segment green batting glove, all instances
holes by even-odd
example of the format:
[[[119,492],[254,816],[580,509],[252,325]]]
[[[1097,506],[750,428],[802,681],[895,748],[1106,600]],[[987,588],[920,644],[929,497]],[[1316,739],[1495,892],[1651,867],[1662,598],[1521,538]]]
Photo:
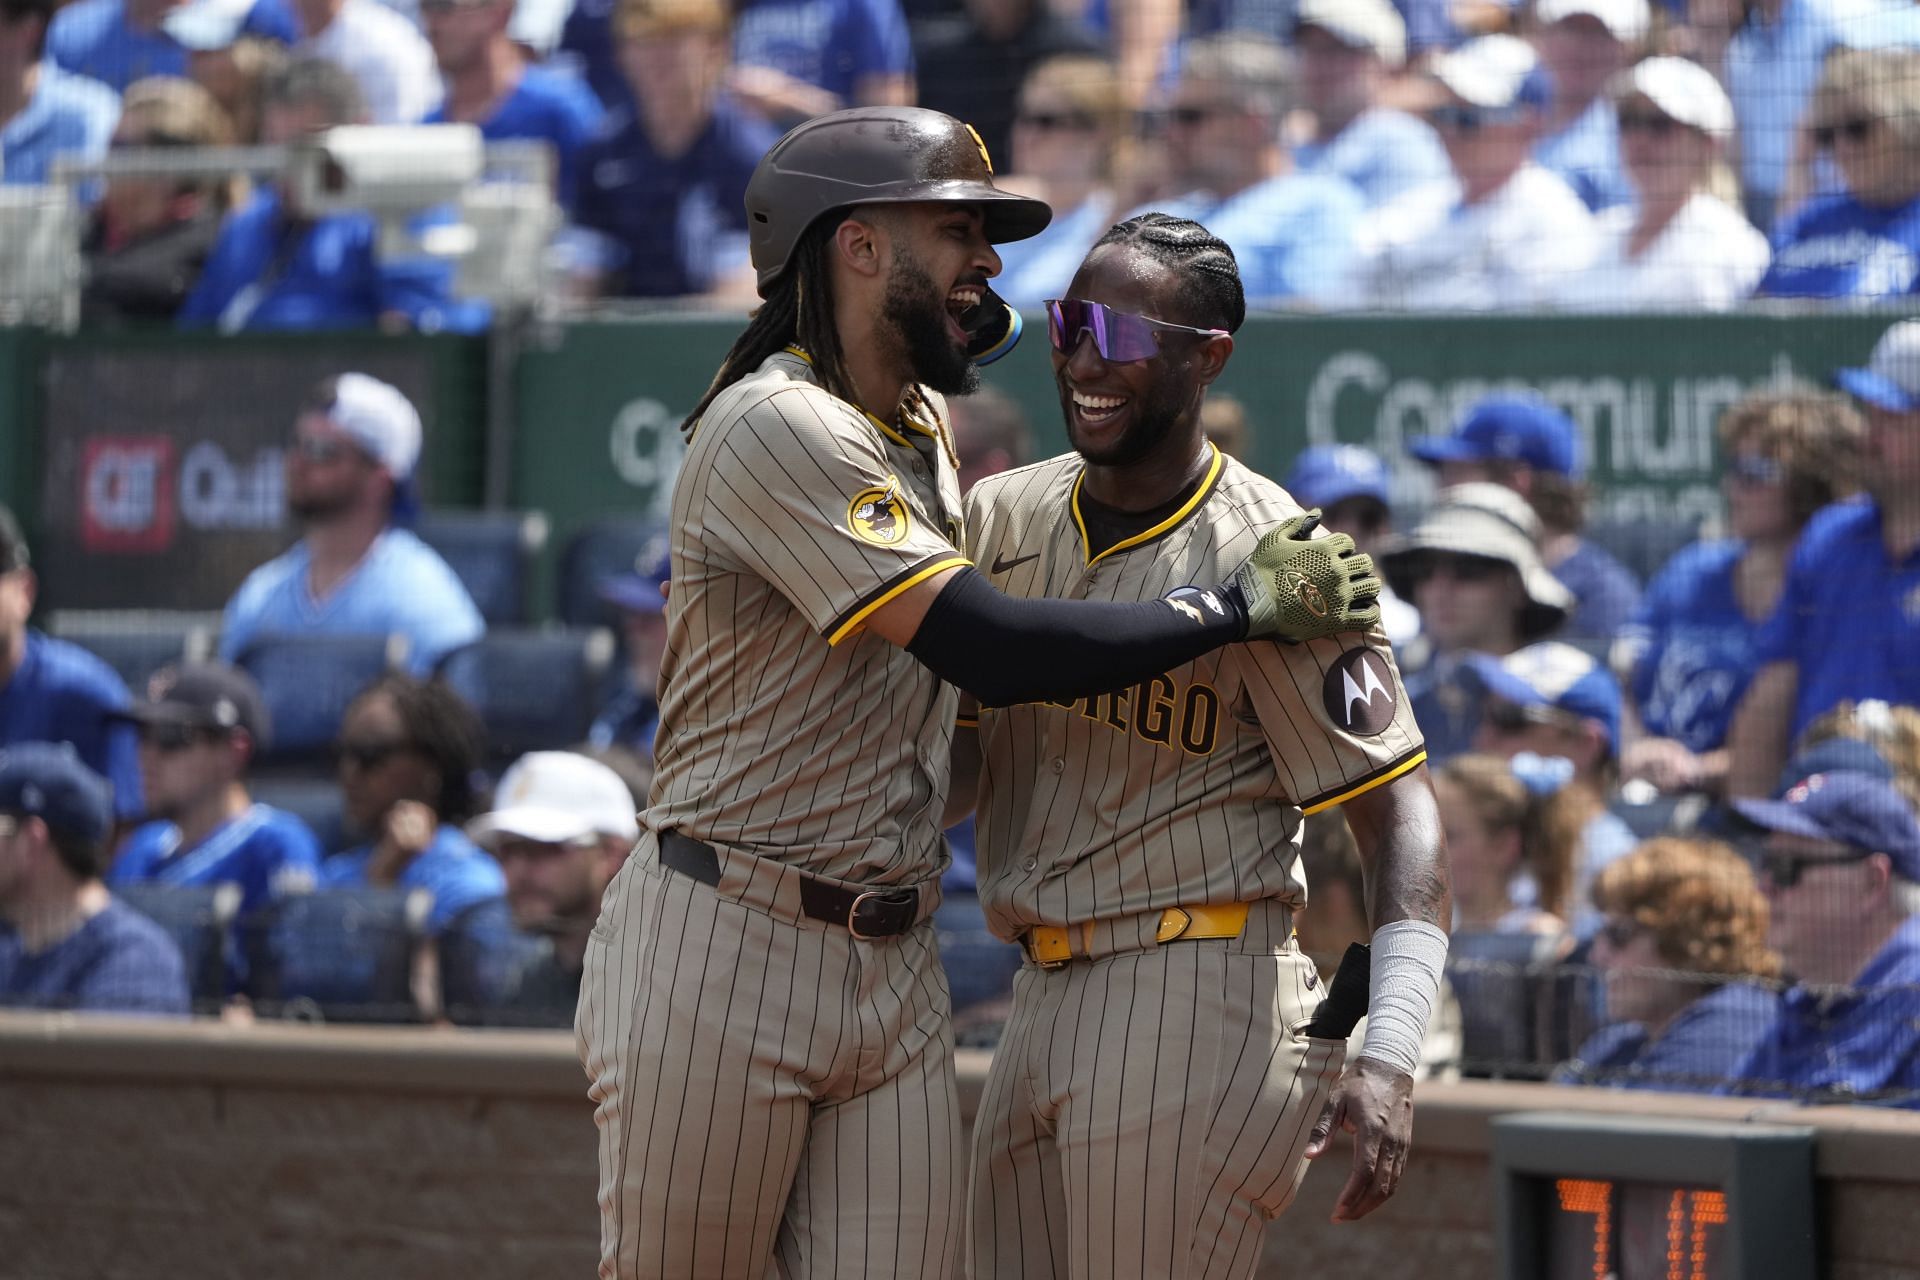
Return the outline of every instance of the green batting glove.
[[[1296,643],[1373,627],[1380,619],[1379,597],[1383,588],[1370,556],[1358,551],[1351,537],[1341,532],[1314,538],[1322,513],[1317,508],[1285,521],[1266,534],[1232,577],[1247,617],[1247,638],[1272,636],[1285,642]]]

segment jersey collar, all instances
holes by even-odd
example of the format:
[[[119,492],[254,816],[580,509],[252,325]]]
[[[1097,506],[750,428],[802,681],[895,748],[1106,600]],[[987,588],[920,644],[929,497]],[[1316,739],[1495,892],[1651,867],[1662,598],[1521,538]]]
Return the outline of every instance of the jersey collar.
[[[1117,553],[1151,542],[1165,535],[1187,519],[1210,495],[1217,483],[1224,466],[1224,456],[1217,447],[1208,441],[1212,456],[1204,478],[1191,497],[1172,514],[1159,523],[1108,548],[1096,556],[1090,553],[1091,542],[1080,504],[1081,494],[1086,472],[1083,466],[1073,485],[1070,503],[1070,511],[1080,537],[1085,562],[1089,566]]]
[[[951,453],[951,447],[941,431],[918,420],[903,406],[900,412],[898,425],[890,424],[863,408],[863,416],[888,439],[904,447],[913,447],[912,441],[903,433],[910,432],[936,442]],[[796,344],[788,344],[784,353],[794,356],[812,368],[814,364],[810,353]]]

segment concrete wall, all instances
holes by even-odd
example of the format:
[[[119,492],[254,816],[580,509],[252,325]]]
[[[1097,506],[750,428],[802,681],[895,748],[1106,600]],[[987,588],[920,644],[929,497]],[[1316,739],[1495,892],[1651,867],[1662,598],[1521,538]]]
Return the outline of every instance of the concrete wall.
[[[9,1280],[157,1280],[164,1277],[371,1280],[592,1276],[596,1251],[594,1130],[570,1036],[552,1033],[157,1024],[0,1015],[0,1275]],[[1363,1224],[1334,1227],[1325,1220],[1346,1171],[1343,1153],[1311,1172],[1293,1209],[1270,1232],[1266,1275],[1488,1280],[1498,1274],[1486,1153],[1490,1117],[1537,1106],[1816,1125],[1824,1258],[1827,1280],[1902,1280],[1920,1276],[1920,1117],[1838,1109],[1800,1109],[1681,1097],[1466,1083],[1421,1089],[1414,1158],[1397,1199]],[[983,1054],[962,1059],[964,1101],[970,1114],[987,1061]]]

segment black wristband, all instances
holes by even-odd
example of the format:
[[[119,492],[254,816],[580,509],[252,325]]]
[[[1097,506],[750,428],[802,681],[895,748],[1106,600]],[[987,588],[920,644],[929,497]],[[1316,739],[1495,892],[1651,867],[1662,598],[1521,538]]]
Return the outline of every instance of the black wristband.
[[[970,568],[955,573],[933,603],[906,649],[937,675],[991,706],[1077,698],[1129,687],[1241,638],[1245,627],[1245,610],[1219,590],[1182,589],[1176,599],[1133,602],[1102,602],[1010,597],[996,590],[983,575]]]

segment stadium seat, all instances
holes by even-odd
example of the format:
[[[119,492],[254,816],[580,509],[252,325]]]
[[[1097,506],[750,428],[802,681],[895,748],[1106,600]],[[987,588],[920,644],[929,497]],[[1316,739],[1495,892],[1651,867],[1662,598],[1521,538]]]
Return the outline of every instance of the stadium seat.
[[[440,555],[457,574],[489,626],[523,624],[527,619],[527,591],[533,564],[546,545],[549,534],[548,518],[541,512],[461,510],[424,511],[415,522],[414,532]]]
[[[338,784],[330,778],[310,776],[269,776],[251,778],[249,788],[254,800],[289,813],[298,818],[311,830],[319,842],[323,856],[348,848],[350,840],[345,830],[341,793]]]
[[[48,633],[84,647],[110,665],[137,696],[144,691],[150,676],[171,662],[204,659],[211,654],[220,619],[217,613],[146,610],[75,610],[54,612],[48,619]]]
[[[122,885],[113,890],[115,897],[162,927],[180,949],[196,1010],[204,1013],[217,1012],[226,999],[226,946],[243,895],[239,885],[231,883],[186,886],[148,883]]]
[[[1517,1078],[1541,1078],[1551,1063],[1541,1061],[1536,990],[1541,981],[1551,939],[1537,934],[1463,930],[1452,935],[1446,972],[1462,1010],[1462,1068],[1466,1075]]]
[[[641,518],[620,517],[595,521],[570,539],[560,559],[555,613],[561,623],[575,628],[603,625],[609,619],[609,608],[598,593],[601,581],[632,570],[642,551],[665,536],[661,523]]]
[[[444,1010],[453,1021],[465,1025],[520,1022],[522,1018],[502,1015],[501,1004],[515,989],[522,972],[548,954],[548,940],[519,930],[514,925],[505,899],[494,899],[469,908],[448,924],[438,937],[440,975]]]
[[[339,636],[288,633],[262,635],[238,656],[238,664],[248,670],[260,685],[272,720],[272,738],[264,758],[272,763],[315,758],[331,749],[344,711],[356,694],[382,675],[404,667],[408,645],[405,636]]]
[[[532,629],[493,631],[475,643],[448,654],[438,672],[478,710],[487,729],[489,751],[502,763],[531,750],[566,747],[582,741],[591,722],[614,652],[613,634],[602,627],[588,630]]]
[[[1593,520],[1585,527],[1584,536],[1619,559],[1643,584],[1649,581],[1674,554],[1699,537],[1701,522],[1697,519],[1647,517],[1628,520]]]
[[[241,929],[249,973],[248,986],[256,1008],[267,1015],[311,1020],[380,1022],[411,1021],[417,1016],[411,986],[414,958],[431,906],[431,891],[360,887],[329,887],[289,895],[247,921]]]

